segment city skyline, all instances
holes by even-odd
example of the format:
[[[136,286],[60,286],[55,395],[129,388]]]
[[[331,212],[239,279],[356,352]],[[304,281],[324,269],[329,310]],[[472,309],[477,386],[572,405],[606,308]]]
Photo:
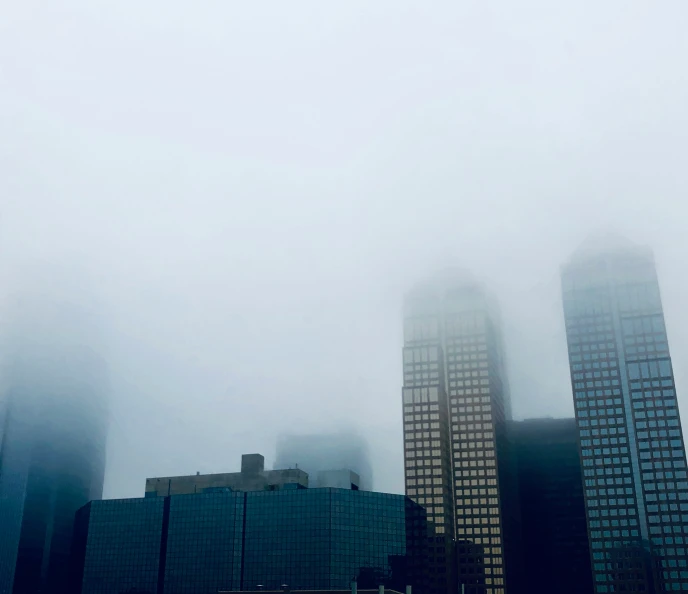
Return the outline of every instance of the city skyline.
[[[562,299],[571,369],[571,382],[581,459],[567,480],[583,483],[588,544],[583,544],[577,532],[555,545],[556,533],[549,534],[549,546],[574,546],[578,564],[583,564],[576,578],[583,579],[588,567],[581,555],[589,554],[595,593],[625,591],[680,591],[688,586],[686,560],[688,525],[688,486],[685,451],[665,323],[652,251],[616,235],[590,236],[562,266]],[[464,272],[449,270],[413,288],[404,299],[403,399],[406,494],[425,507],[434,535],[446,533],[449,521],[455,526],[457,577],[468,593],[519,591],[524,559],[514,554],[538,527],[520,524],[524,513],[531,524],[536,519],[514,491],[516,467],[525,468],[537,461],[518,460],[519,450],[503,428],[511,418],[507,371],[502,348],[499,308],[476,280]],[[488,473],[493,472],[493,499],[465,497],[481,494],[480,487]],[[495,538],[483,539],[492,522],[501,534],[497,548],[485,548],[485,542],[495,545]],[[543,476],[537,489],[560,489]],[[506,583],[493,577],[495,571],[508,577]],[[525,435],[514,425],[512,439]],[[522,485],[521,497],[531,497]],[[448,511],[446,500],[456,501]],[[554,556],[551,563],[562,563]]]
[[[661,9],[640,0],[620,8],[614,3],[570,2],[555,8],[543,0],[485,3],[399,3],[388,0],[265,6],[213,0],[190,12],[184,3],[123,1],[97,8],[86,0],[67,0],[68,8],[48,12],[31,0],[8,5],[0,38],[2,156],[0,160],[0,299],[19,290],[28,262],[78,266],[93,277],[95,290],[107,305],[107,361],[112,372],[112,419],[105,496],[135,496],[148,475],[217,470],[247,449],[271,454],[285,424],[306,433],[338,431],[338,420],[369,436],[377,489],[403,492],[403,455],[387,445],[398,439],[402,411],[398,410],[402,295],[415,282],[437,268],[461,264],[482,275],[501,303],[515,418],[572,415],[566,348],[560,302],[559,266],[591,230],[611,229],[653,247],[662,270],[665,309],[675,361],[688,360],[688,318],[682,305],[688,286],[684,270],[688,177],[683,157],[688,128],[686,109],[688,40],[680,26],[688,17],[688,5],[683,0],[667,0]],[[677,385],[688,386],[688,371],[676,366]],[[199,429],[191,444],[184,437],[188,425]],[[242,420],[261,419],[249,432]]]
[[[394,0],[279,3],[171,0],[64,1],[51,5],[28,0],[6,3],[0,25],[0,594],[63,594],[66,572],[86,571],[88,589],[106,594],[214,594],[225,588],[253,588],[261,573],[270,574],[269,587],[344,586],[352,573],[367,576],[360,593],[384,575],[401,589],[404,559],[396,542],[408,529],[425,533],[415,559],[427,558],[428,576],[413,585],[413,594],[551,594],[662,594],[688,591],[688,466],[681,418],[688,419],[688,325],[686,260],[688,99],[687,0],[550,3],[546,0],[424,3]],[[329,538],[314,538],[354,501],[360,507]],[[90,499],[80,511],[77,558],[68,553],[74,509]],[[396,501],[397,528],[380,525],[387,501]],[[402,504],[423,511],[423,520],[399,515]],[[369,548],[381,554],[371,567],[359,563]],[[345,500],[323,489],[347,489]],[[299,525],[302,509],[312,521]]]
[[[602,241],[585,241],[562,268],[562,297],[570,357],[572,386],[580,438],[588,528],[597,594],[615,592],[621,585],[651,592],[685,587],[685,546],[682,522],[688,521],[688,487],[685,456],[666,329],[652,250],[611,236]],[[508,369],[503,347],[501,308],[483,285],[466,273],[449,268],[412,288],[405,296],[402,405],[403,409],[406,494],[428,510],[431,592],[449,591],[457,579],[468,594],[507,594],[519,592],[522,562],[517,553],[522,539],[518,492],[515,488],[516,458],[510,447],[508,424],[512,419]],[[4,415],[1,462],[16,462],[16,427],[17,414],[15,405]],[[99,362],[93,358],[88,374],[64,360],[73,378],[95,387]],[[28,378],[34,364],[25,352],[16,368],[15,381]],[[71,306],[51,329],[64,332],[79,316]],[[55,319],[54,312],[42,317],[24,303],[26,317],[38,327]],[[34,350],[47,373],[56,374],[57,359],[46,366],[48,351]],[[349,455],[365,461],[364,441],[353,440]],[[102,468],[98,487],[88,488],[88,499],[99,499],[102,482]],[[3,469],[1,486],[11,486],[12,474]],[[47,391],[48,383],[34,385],[35,393]],[[30,333],[23,337],[28,346],[37,335]],[[88,361],[77,348],[77,360]],[[67,419],[55,409],[54,418]]]
[[[568,369],[566,369],[566,376],[562,376],[557,382],[553,383],[545,378],[543,385],[539,387],[539,378],[528,370],[528,390],[524,390],[523,380],[519,381],[513,399],[514,418],[520,419],[547,416],[555,418],[571,416],[575,413],[571,402]],[[390,450],[381,446],[379,431],[371,431],[372,427],[365,434],[370,437],[371,463],[378,478],[378,488],[384,491],[400,493],[404,491],[403,481],[399,480],[399,469],[403,464],[401,458],[391,466],[381,458],[381,451]],[[510,365],[510,379],[516,376],[523,376],[528,367],[523,365],[522,358],[531,348],[534,338],[527,333],[519,332],[517,341],[514,335],[514,316],[512,310],[510,315],[504,316]],[[557,301],[546,306],[554,312],[549,323],[558,331],[558,339],[554,341],[546,356],[550,362],[558,351],[558,359],[565,363],[566,341],[561,313],[561,297],[557,296]],[[397,434],[396,419],[386,419],[386,410],[391,410],[391,404],[386,404],[384,410],[380,410],[376,415],[376,428],[382,424],[384,434],[393,440]],[[166,473],[193,472],[198,464],[196,459],[185,459],[185,454],[179,457],[180,466],[167,466]],[[531,404],[526,408],[528,394],[544,394],[550,392],[563,394],[562,397],[548,399],[536,407]],[[365,417],[358,417],[354,420],[346,421],[346,426],[361,427],[366,421]],[[338,425],[325,417],[326,426],[333,433],[342,432]],[[123,489],[122,485],[126,485],[129,479],[126,475],[120,484],[113,485],[114,492],[106,491],[106,496]],[[220,470],[225,466],[218,459],[214,465],[202,467],[207,471]],[[158,471],[159,463],[148,465],[147,475]],[[307,425],[309,434],[321,431],[317,424]],[[515,342],[523,342],[524,348],[514,356]],[[133,496],[145,475],[127,492]],[[501,283],[499,278],[494,278],[487,285],[499,287]],[[392,398],[385,392],[385,396],[375,407],[376,412],[384,401]],[[508,313],[513,305],[507,300],[502,299]],[[680,376],[687,372],[683,366],[679,366],[676,372]],[[679,405],[683,410],[687,406],[684,398],[679,398]],[[166,455],[162,454],[158,459],[164,465],[168,463]],[[366,373],[367,364],[362,361],[362,373]],[[369,399],[363,406],[371,406],[375,401]],[[263,440],[255,446],[258,450],[263,448]],[[276,444],[278,439],[270,436],[265,436],[267,440],[274,439]],[[206,378],[197,378],[202,385]],[[119,452],[115,452],[114,457],[119,459]],[[670,335],[674,336],[675,332],[670,328]],[[268,462],[271,459],[268,445]],[[551,272],[555,272],[557,267],[552,267]],[[217,445],[225,443],[223,438]],[[555,369],[559,364],[551,364]],[[561,406],[561,410],[557,411],[557,406]]]

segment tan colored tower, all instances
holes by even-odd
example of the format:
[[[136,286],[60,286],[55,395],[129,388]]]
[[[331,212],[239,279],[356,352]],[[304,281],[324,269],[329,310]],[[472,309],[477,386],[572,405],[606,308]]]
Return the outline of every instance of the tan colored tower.
[[[506,437],[505,421],[511,417],[510,402],[504,365],[501,332],[497,307],[478,284],[459,273],[450,271],[415,288],[406,298],[404,321],[404,386],[403,393],[406,481],[406,493],[426,508],[434,530],[434,551],[430,550],[431,566],[437,587],[443,575],[449,589],[463,584],[466,594],[506,594],[507,549],[514,547],[519,528],[516,507],[516,490]],[[514,571],[520,565],[514,559]]]

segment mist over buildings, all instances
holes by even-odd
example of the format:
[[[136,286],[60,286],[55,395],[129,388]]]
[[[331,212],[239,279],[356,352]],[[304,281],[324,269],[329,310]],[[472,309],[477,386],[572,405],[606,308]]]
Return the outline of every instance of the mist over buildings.
[[[350,428],[331,433],[313,434],[309,435],[287,434],[282,435],[278,438],[274,465],[276,469],[291,468],[297,467],[308,473],[311,480],[315,479],[319,471],[348,469],[353,471],[359,475],[361,480],[360,488],[366,490],[374,490],[373,472],[368,445],[364,437],[358,434],[354,428]]]
[[[77,510],[91,500],[101,498],[106,464],[109,392],[108,368],[105,358],[100,312],[89,298],[87,278],[79,274],[78,292],[70,285],[70,269],[39,266],[24,272],[3,310],[5,320],[2,339],[2,384],[0,406],[0,592],[9,594],[12,583],[18,591],[39,591],[47,582],[62,592],[67,585],[74,516]]]
[[[27,262],[42,261],[49,269],[77,268],[63,295],[78,303],[85,288],[99,299],[103,332],[101,355],[109,371],[110,419],[105,497],[141,496],[146,477],[233,470],[241,453],[275,451],[279,436],[298,426],[298,434],[336,433],[343,424],[354,427],[367,440],[376,490],[403,491],[401,408],[403,295],[438,269],[456,266],[471,272],[499,300],[514,417],[573,415],[560,286],[560,267],[594,229],[610,229],[655,251],[683,419],[688,418],[688,333],[685,223],[688,171],[684,164],[688,122],[688,39],[683,33],[688,7],[683,1],[552,5],[541,0],[499,4],[374,2],[232,5],[214,0],[192,8],[181,2],[118,3],[108,6],[73,0],[51,7],[30,0],[6,6],[0,28],[0,292],[6,304],[23,289]],[[14,317],[3,307],[3,333]]]

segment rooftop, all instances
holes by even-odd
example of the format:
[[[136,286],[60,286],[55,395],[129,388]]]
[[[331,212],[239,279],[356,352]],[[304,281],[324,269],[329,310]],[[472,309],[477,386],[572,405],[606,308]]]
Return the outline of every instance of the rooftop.
[[[150,497],[229,491],[249,492],[254,491],[270,491],[290,489],[305,489],[309,487],[309,474],[297,468],[265,470],[264,457],[259,454],[244,454],[242,458],[241,471],[239,472],[156,477],[146,479],[145,496]],[[316,473],[310,486],[343,488],[359,490],[360,477],[349,469],[320,471]]]

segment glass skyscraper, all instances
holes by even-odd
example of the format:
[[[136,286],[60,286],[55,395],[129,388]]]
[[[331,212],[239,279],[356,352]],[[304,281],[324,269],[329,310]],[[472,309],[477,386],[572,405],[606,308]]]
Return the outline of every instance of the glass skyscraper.
[[[517,535],[519,530],[515,473],[506,441],[506,421],[511,417],[510,400],[504,362],[500,320],[497,306],[477,284],[452,270],[412,289],[405,299],[403,365],[404,382],[402,391],[404,430],[406,493],[428,510],[431,550],[429,554],[432,585],[438,593],[444,586],[455,592],[455,580],[464,587],[466,594],[504,594],[506,590],[507,549],[518,549]],[[513,556],[512,572],[518,572],[520,565]]]
[[[654,260],[651,251],[631,245],[617,244],[600,246],[584,246],[562,269],[563,298],[571,375],[585,486],[585,499],[595,592],[602,594],[617,592],[688,592],[688,483],[684,442],[679,417],[672,365]]]
[[[0,444],[0,594],[67,593],[70,558],[75,512],[87,502],[101,497],[105,465],[106,417],[104,388],[106,384],[104,363],[84,341],[79,325],[84,321],[83,313],[68,306],[33,307],[27,300],[24,305],[28,321],[21,328],[21,334],[12,345],[14,349],[7,370]]]

